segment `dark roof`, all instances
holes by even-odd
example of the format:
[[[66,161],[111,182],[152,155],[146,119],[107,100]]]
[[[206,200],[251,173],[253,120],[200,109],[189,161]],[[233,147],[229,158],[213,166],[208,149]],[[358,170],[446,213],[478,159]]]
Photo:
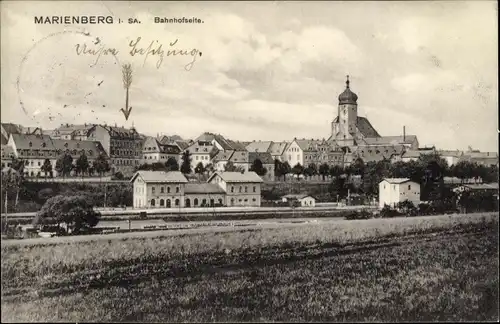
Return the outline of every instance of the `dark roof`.
[[[225,192],[219,185],[212,183],[187,183],[185,184],[185,188],[184,190],[185,194],[224,194]]]
[[[213,159],[214,159],[214,162],[223,161],[229,161],[231,157],[234,152],[235,151],[221,151],[223,150],[219,151],[218,152]]]
[[[104,125],[106,126],[103,126],[108,132],[111,137],[129,138],[134,139],[139,139],[141,138],[139,134],[135,129],[135,128],[128,129],[128,128],[112,126]]]
[[[415,135],[407,135],[405,136],[395,136],[373,137],[367,137],[362,140],[363,141],[368,145],[388,145],[407,144],[411,144],[418,139]]]
[[[183,151],[185,150],[191,145],[189,141],[183,140],[177,140],[173,143],[176,145],[180,148],[181,151]]]
[[[180,153],[180,149],[177,145],[169,144],[164,144],[158,143],[161,153],[174,154],[178,154]]]
[[[12,134],[16,149],[18,150],[20,156],[24,156],[24,150],[32,150],[30,151],[38,150],[40,153],[46,150],[55,150],[61,152],[55,152],[58,154],[65,152],[69,152],[74,157],[80,155],[83,149],[87,155],[96,156],[99,154],[106,154],[100,142],[96,141],[63,140],[59,139],[53,139],[46,135]],[[33,154],[29,157],[33,158]]]
[[[240,142],[236,142],[231,140],[227,140],[227,142],[231,147],[233,150],[238,151],[246,151],[245,145],[244,144]]]
[[[240,172],[216,172],[207,180],[209,181],[215,177],[217,175],[219,175],[224,181],[229,182],[253,183],[259,183],[264,181],[254,172],[252,171],[249,172],[242,173]]]
[[[350,90],[349,81],[348,77],[346,83],[346,89],[338,96],[339,104],[357,104],[357,102],[358,96]]]
[[[362,117],[358,116],[356,126],[360,132],[364,137],[374,138],[376,137],[380,137],[379,133],[374,128],[366,117]],[[338,116],[334,119],[333,123],[338,123]],[[330,136],[329,140],[333,138],[331,137]]]
[[[274,162],[273,158],[271,154],[267,152],[249,152],[249,163],[251,163],[251,164],[257,159],[258,159],[264,164],[274,164]]]
[[[187,183],[188,181],[184,175],[179,171],[171,171],[167,172],[161,171],[137,171],[131,179],[130,182],[134,182],[139,175],[146,183],[152,182],[165,183]]]

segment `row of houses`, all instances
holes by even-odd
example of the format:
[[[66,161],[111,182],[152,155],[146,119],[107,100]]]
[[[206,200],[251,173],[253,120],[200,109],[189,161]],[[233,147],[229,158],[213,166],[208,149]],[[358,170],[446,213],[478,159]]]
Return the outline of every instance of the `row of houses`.
[[[44,131],[38,128],[31,129],[12,124],[2,124],[2,167],[9,166],[12,156],[26,160],[26,173],[31,176],[44,175],[41,167],[47,157],[55,167],[58,155],[62,152],[70,153],[75,160],[83,151],[91,161],[102,153],[109,160],[112,174],[119,171],[125,175],[131,176],[137,166],[146,163],[164,162],[173,157],[180,166],[182,153],[189,150],[191,157],[191,167],[193,171],[200,162],[205,167],[210,165],[214,171],[224,171],[225,165],[230,162],[244,172],[248,172],[255,160],[260,159],[267,173],[261,177],[267,181],[275,180],[275,160],[288,163],[292,167],[297,164],[305,166],[312,164],[319,166],[321,164],[347,166],[359,157],[365,162],[389,159],[394,162],[416,160],[423,154],[438,153],[451,165],[463,160],[485,165],[498,165],[498,153],[476,151],[471,149],[467,152],[418,148],[418,139],[412,135],[359,138],[355,146],[340,146],[335,139],[299,139],[295,138],[291,141],[262,141],[242,142],[230,140],[219,134],[205,132],[193,140],[184,140],[177,136],[146,136],[139,134],[135,128],[127,128],[115,126],[90,124],[74,125],[65,124],[52,131]]]

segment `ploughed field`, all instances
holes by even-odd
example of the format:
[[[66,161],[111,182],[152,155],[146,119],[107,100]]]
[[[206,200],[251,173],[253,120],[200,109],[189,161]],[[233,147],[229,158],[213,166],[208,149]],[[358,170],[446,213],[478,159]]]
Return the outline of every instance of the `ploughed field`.
[[[2,244],[2,286],[1,321],[295,321],[383,321],[410,320],[429,321],[498,320],[498,214],[443,215],[442,216],[311,223],[301,226],[244,229],[231,231],[156,233],[139,236],[80,242],[56,243],[49,241],[33,245]]]

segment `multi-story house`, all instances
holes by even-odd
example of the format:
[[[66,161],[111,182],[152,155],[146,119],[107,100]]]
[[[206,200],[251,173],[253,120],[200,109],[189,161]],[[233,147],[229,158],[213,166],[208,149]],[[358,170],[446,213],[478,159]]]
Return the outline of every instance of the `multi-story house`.
[[[11,146],[7,145],[1,145],[1,166],[3,170],[6,167],[11,167],[12,165],[12,160],[15,156],[15,154]]]
[[[284,157],[285,151],[289,143],[285,141],[281,142],[273,142],[270,147],[268,152],[270,153],[273,159],[273,160],[277,160],[283,162],[285,161]]]
[[[233,150],[229,150],[231,151],[220,151],[216,154],[212,160],[212,162],[215,171],[224,171],[226,165],[235,151]]]
[[[229,160],[234,166],[238,167],[246,173],[249,169],[249,152],[248,152],[243,144],[228,140],[229,144],[230,144],[234,151]]]
[[[149,164],[158,162],[165,163],[170,157],[176,160],[179,165],[180,154],[180,150],[178,146],[173,144],[164,144],[157,140],[157,138],[151,137],[147,137],[143,145],[142,156],[143,160],[142,163],[149,163]]]
[[[491,166],[495,165],[498,166],[499,162],[498,152],[480,152],[476,150],[470,150],[469,148],[469,151],[463,152],[463,155],[460,159],[486,166]]]
[[[47,135],[10,134],[8,145],[11,147],[16,158],[24,160],[25,162],[24,172],[26,176],[34,177],[37,176],[50,176],[50,174],[46,174],[42,171],[42,167],[47,158],[52,166],[52,176],[57,177],[58,173],[55,169],[57,160],[62,154],[67,153],[73,158],[74,163],[84,153],[91,165],[98,156],[103,154],[107,157],[106,153],[100,142],[92,141],[82,141],[54,139]]]
[[[293,167],[298,164],[299,164],[305,167],[309,166],[310,164],[314,164],[318,166],[323,164],[344,166],[344,151],[333,142],[324,140],[317,140],[297,139],[295,138],[287,147],[283,155],[285,160]]]
[[[220,186],[226,193],[226,205],[230,207],[233,206],[243,206],[256,207],[260,206],[261,198],[261,185],[263,181],[255,172],[247,172],[243,173],[239,172],[216,172],[210,176],[207,182],[210,183],[214,183]]]
[[[165,172],[161,171],[137,171],[129,182],[133,182],[133,191],[134,199],[133,204],[134,208],[173,208],[171,207],[180,208],[185,206],[184,202],[185,186],[188,182],[188,181],[182,173],[178,171]]]
[[[191,158],[191,167],[193,172],[200,161],[204,167],[211,163],[212,159],[217,155],[218,150],[216,146],[210,142],[206,141],[196,141],[187,148],[186,150],[190,152]]]

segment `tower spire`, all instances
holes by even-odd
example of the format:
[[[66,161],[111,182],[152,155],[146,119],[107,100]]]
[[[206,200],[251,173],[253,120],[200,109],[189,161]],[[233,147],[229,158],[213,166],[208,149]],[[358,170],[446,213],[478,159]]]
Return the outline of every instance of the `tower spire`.
[[[347,78],[346,83],[346,88],[349,89],[349,83],[350,83],[349,79],[349,75],[347,75],[346,78]]]

